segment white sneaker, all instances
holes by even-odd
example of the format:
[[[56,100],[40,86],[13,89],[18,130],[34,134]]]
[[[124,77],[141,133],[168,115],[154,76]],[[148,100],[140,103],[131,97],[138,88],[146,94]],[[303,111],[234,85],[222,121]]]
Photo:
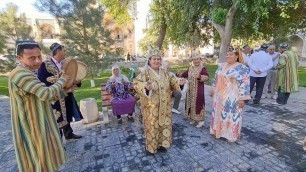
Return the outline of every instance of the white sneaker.
[[[264,93],[261,97],[263,99],[267,97]]]
[[[277,99],[277,95],[273,95],[272,98],[272,99],[276,100]]]
[[[202,128],[200,127],[204,126],[204,121],[200,121],[197,125],[196,127],[198,128]]]
[[[272,105],[283,105],[276,102],[273,102]]]
[[[179,114],[182,113],[177,110],[172,108],[172,112],[178,114]]]

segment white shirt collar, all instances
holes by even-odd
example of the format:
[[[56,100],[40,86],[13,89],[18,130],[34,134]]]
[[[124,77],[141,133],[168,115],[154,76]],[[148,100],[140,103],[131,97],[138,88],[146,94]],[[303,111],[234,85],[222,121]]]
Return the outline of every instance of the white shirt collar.
[[[53,57],[51,57],[51,58],[56,65],[59,70],[60,72],[61,70],[62,65],[62,61],[60,62],[59,62]]]

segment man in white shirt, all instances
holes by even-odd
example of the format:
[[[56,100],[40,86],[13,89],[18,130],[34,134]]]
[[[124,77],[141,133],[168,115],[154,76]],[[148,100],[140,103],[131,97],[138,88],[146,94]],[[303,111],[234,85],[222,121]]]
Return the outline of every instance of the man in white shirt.
[[[280,53],[276,52],[275,51],[275,45],[270,45],[268,48],[268,53],[271,57],[273,61],[273,67],[269,70],[268,70],[265,84],[263,92],[262,98],[268,98],[270,97],[268,93],[269,87],[270,84],[271,97],[272,99],[276,99],[277,97],[275,89],[274,90],[276,80],[277,72],[276,68],[275,68],[278,63],[278,58],[279,60]]]
[[[256,82],[256,94],[254,100],[253,98],[253,103],[255,104],[259,104],[263,91],[264,86],[265,84],[267,73],[267,71],[273,67],[273,62],[271,56],[267,53],[266,52],[267,47],[268,49],[268,45],[267,44],[263,44],[260,50],[251,55],[248,64],[250,68],[250,92],[251,94],[255,84]]]

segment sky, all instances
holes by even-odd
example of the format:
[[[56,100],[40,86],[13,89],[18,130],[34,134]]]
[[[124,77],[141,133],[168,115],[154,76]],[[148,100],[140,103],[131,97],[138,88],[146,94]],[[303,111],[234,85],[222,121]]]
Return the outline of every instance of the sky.
[[[6,8],[6,6],[8,3],[12,3],[18,6],[18,12],[23,13],[25,13],[30,16],[35,16],[39,15],[50,16],[49,14],[39,12],[34,6],[35,0],[4,0],[0,0],[0,9]]]

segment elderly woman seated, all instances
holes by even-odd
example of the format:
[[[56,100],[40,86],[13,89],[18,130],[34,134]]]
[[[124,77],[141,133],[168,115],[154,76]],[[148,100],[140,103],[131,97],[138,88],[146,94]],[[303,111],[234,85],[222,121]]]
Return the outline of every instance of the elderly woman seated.
[[[120,69],[118,66],[113,66],[112,69],[112,75],[109,79],[106,86],[106,91],[111,94],[111,103],[113,114],[113,115],[117,116],[118,120],[118,123],[121,124],[122,120],[121,115],[126,114],[128,114],[128,120],[133,121],[133,114],[135,110],[135,100],[132,95],[131,97],[129,90],[133,87],[133,84],[129,81],[127,77],[121,74]]]

